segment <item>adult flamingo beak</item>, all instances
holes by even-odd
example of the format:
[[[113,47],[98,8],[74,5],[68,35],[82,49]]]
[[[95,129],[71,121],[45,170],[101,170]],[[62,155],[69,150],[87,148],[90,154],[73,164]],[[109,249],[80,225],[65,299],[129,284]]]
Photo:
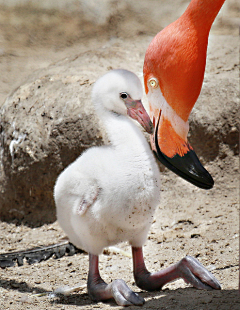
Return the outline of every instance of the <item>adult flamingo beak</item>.
[[[155,130],[151,140],[152,147],[159,161],[172,171],[187,181],[200,188],[205,189],[210,189],[214,186],[214,182],[211,176],[205,168],[204,168],[190,144],[179,137],[172,127],[170,122],[166,120],[164,121],[161,120],[161,111],[157,122],[155,125]],[[175,152],[173,153],[166,151],[166,147],[167,145],[174,148],[175,146]]]
[[[166,101],[161,92],[157,79],[153,79],[150,79],[150,84],[153,88],[148,91],[148,96],[150,107],[150,114],[154,127],[154,133],[152,134],[150,139],[152,148],[156,155],[159,161],[172,171],[187,181],[200,188],[205,189],[212,189],[214,182],[211,176],[201,163],[198,158],[192,147],[188,141],[187,136],[189,129],[188,121],[184,121],[172,108]]]
[[[184,119],[178,115],[178,114],[168,103],[162,93],[159,81],[156,77],[151,77],[146,81],[145,86],[150,108],[150,117],[152,120],[154,127],[154,132],[150,138],[151,146],[159,161],[172,171],[187,181],[200,188],[205,189],[210,189],[213,187],[214,183],[213,179],[207,170],[202,165],[192,147],[186,138],[189,130],[188,120],[188,115]]]

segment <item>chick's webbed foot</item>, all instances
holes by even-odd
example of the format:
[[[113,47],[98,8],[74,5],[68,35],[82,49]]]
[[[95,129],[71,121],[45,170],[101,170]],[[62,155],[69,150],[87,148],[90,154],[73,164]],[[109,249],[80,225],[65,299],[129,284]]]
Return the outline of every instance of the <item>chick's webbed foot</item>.
[[[104,301],[113,298],[118,305],[122,306],[139,305],[143,305],[145,301],[142,297],[132,291],[126,284],[123,280],[115,280],[109,284],[106,284],[100,276],[98,266],[98,256],[89,254],[89,266],[88,283],[87,285],[88,289],[88,293],[91,299],[95,301]]]
[[[220,285],[216,278],[204,267],[194,258],[188,255],[177,263],[163,270],[153,273],[151,273],[146,269],[143,257],[142,248],[132,247],[133,256],[134,272],[134,276],[137,286],[142,289],[150,291],[157,290],[161,289],[164,285],[176,279],[181,278],[186,282],[199,289],[221,289]]]
[[[178,274],[180,278],[183,278],[185,282],[190,284],[196,288],[201,289],[208,289],[206,290],[216,289],[220,290],[221,288],[220,284],[216,278],[196,259],[190,256],[187,256],[181,260],[175,265],[176,267],[177,274]]]

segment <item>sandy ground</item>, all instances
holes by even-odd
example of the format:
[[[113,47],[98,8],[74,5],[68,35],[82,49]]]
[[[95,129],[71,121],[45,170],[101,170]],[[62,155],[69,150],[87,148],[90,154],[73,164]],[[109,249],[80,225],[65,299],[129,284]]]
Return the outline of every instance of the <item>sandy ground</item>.
[[[201,291],[188,287],[182,280],[166,285],[161,292],[144,292],[139,290],[134,283],[132,272],[132,259],[119,254],[107,253],[100,256],[100,271],[106,282],[119,278],[124,279],[131,288],[145,298],[146,302],[142,309],[216,309],[220,310],[231,309],[240,309],[240,300],[238,291],[239,225],[238,216],[239,204],[238,184],[239,186],[238,157],[229,152],[224,158],[217,157],[213,162],[209,162],[207,166],[215,180],[215,187],[209,191],[200,190],[189,184],[165,170],[162,177],[162,199],[149,235],[148,241],[144,248],[146,264],[151,271],[166,267],[179,260],[186,255],[191,255],[198,258],[219,280],[222,285],[222,291]],[[78,28],[77,19],[54,21],[59,27],[43,26],[38,32],[9,22],[13,17],[19,16],[14,12],[1,9],[0,48],[0,105],[6,95],[25,80],[30,73],[37,69],[42,68],[65,57],[74,55],[89,49],[96,49],[109,42],[109,34],[103,35],[97,38],[91,36],[79,39],[75,34]],[[66,285],[72,286],[80,283],[85,285],[88,271],[88,257],[86,252],[72,256],[66,256],[57,260],[53,258],[48,261],[29,266],[15,267],[0,270],[0,309],[52,309],[121,309],[112,302],[95,304],[91,302],[84,287],[81,292],[63,297],[52,297],[47,294],[41,296],[36,294],[51,292],[58,287]],[[56,222],[36,228],[32,228],[22,225],[18,226],[14,223],[0,222],[0,253],[56,243],[64,234]],[[146,47],[151,36],[140,33],[136,39],[146,41]],[[128,244],[122,244],[118,247],[130,252]],[[118,38],[124,46],[124,38]],[[118,49],[123,47],[118,43]],[[132,305],[131,309],[138,308]]]

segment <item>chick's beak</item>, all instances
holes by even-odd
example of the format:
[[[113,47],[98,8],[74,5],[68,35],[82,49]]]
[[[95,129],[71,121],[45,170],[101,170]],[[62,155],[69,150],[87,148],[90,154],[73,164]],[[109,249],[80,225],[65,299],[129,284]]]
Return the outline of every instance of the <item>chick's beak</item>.
[[[139,122],[141,125],[148,133],[153,134],[154,130],[154,128],[152,122],[143,105],[141,101],[142,100],[134,100],[130,98],[128,98],[125,102],[127,109],[127,114],[132,118]]]

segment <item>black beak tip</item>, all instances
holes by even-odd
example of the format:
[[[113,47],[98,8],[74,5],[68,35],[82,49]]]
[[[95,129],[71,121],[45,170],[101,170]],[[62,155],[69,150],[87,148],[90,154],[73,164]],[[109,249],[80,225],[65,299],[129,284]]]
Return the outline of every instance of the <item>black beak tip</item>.
[[[156,155],[160,162],[166,166],[169,169],[187,181],[200,188],[205,189],[210,189],[214,186],[214,181],[212,177],[207,170],[203,167],[196,154],[192,149],[183,156],[176,155],[172,158],[168,157],[161,152],[159,148],[158,149]]]

